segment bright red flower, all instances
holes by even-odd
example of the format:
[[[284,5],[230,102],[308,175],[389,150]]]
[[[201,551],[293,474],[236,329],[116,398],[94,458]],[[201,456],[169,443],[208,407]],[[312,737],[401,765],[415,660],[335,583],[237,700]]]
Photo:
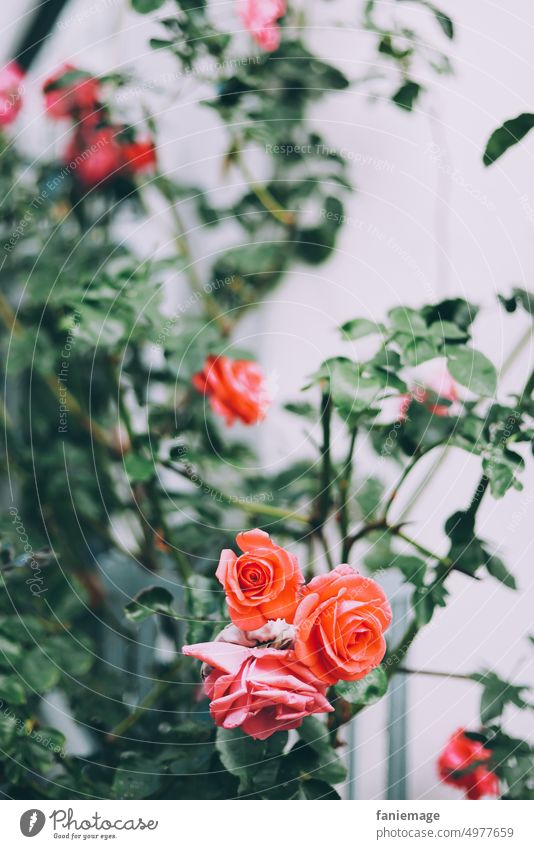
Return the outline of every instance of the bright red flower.
[[[463,789],[469,799],[477,800],[484,796],[499,796],[499,782],[497,776],[488,768],[487,764],[491,757],[491,752],[480,743],[467,737],[464,729],[458,729],[450,738],[438,760],[438,771],[440,779],[445,783]]]
[[[263,420],[270,401],[266,388],[263,372],[255,362],[244,360],[233,360],[225,356],[208,356],[202,371],[194,376],[192,380],[194,387],[209,398],[213,410],[224,418],[229,427],[238,419],[248,426]]]
[[[211,701],[210,712],[214,721],[218,726],[230,729],[240,728],[243,732],[256,739],[264,740],[279,731],[298,728],[305,717],[312,714],[329,712],[333,710],[325,695],[326,688],[314,679],[310,671],[297,660],[293,651],[270,648],[249,648],[225,642],[213,642],[182,647],[183,654],[200,659],[210,667],[204,685],[206,694]]]
[[[73,137],[65,153],[65,161],[79,182],[89,187],[105,181],[119,173],[124,164],[121,148],[117,138],[117,130],[111,127],[102,127],[94,129],[80,125]]]
[[[292,623],[298,600],[299,591],[303,581],[296,557],[285,549],[273,543],[268,534],[260,530],[256,529],[236,535],[236,541],[243,554],[239,556],[229,549],[222,551],[216,576],[224,588],[230,615],[233,623],[245,631],[253,631],[265,625],[269,620],[284,619],[288,623]]]
[[[97,109],[99,104],[100,83],[90,73],[76,68],[69,63],[65,63],[56,73],[45,81],[43,88],[46,110],[54,118],[59,119],[69,117],[79,118]]]
[[[154,168],[156,164],[156,150],[152,139],[122,144],[121,149],[126,166],[132,173],[136,173]]]
[[[340,565],[330,573],[317,576],[303,588],[301,600],[295,614],[295,651],[299,660],[306,665],[321,683],[334,684],[340,680],[353,681],[363,678],[374,668],[379,665],[386,651],[386,643],[383,635],[391,621],[391,611],[389,603],[383,591],[375,581],[361,575],[348,565]]]
[[[270,52],[277,49],[281,40],[280,28],[277,24],[278,20],[286,14],[286,0],[238,0],[237,8],[243,23],[254,39],[264,50]]]
[[[22,106],[23,82],[25,74],[15,61],[11,61],[0,70],[0,127],[9,125],[15,120]]]

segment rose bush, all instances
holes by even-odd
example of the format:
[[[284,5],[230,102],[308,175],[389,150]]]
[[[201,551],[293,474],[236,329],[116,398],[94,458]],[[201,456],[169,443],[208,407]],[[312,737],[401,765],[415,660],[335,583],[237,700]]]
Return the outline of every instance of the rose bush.
[[[456,580],[476,594],[481,580],[497,581],[512,594],[516,578],[480,531],[479,504],[519,489],[534,432],[534,377],[504,393],[495,366],[472,343],[478,307],[457,296],[416,308],[398,304],[377,323],[356,315],[341,327],[338,355],[324,361],[311,377],[305,394],[283,405],[310,433],[308,454],[278,469],[264,468],[234,422],[252,425],[269,416],[264,369],[251,352],[237,350],[239,321],[282,283],[288,271],[317,266],[333,256],[342,227],[351,225],[343,204],[351,189],[346,160],[311,122],[321,97],[341,98],[346,90],[375,95],[408,113],[432,97],[431,73],[447,73],[448,58],[413,29],[408,39],[396,12],[363,2],[359,22],[377,48],[380,79],[351,79],[307,43],[306,10],[280,3],[237,3],[228,29],[219,27],[210,4],[181,2],[156,17],[157,34],[150,46],[172,58],[177,78],[198,78],[223,142],[219,156],[236,189],[230,198],[161,167],[155,146],[159,123],[154,92],[121,72],[102,76],[70,67],[46,76],[44,107],[50,120],[65,118],[72,123],[66,152],[34,163],[18,145],[14,123],[21,109],[22,72],[0,78],[1,217],[0,320],[6,329],[2,341],[2,461],[16,486],[6,487],[13,499],[2,525],[0,569],[0,791],[16,798],[339,798],[345,783],[346,724],[382,697],[431,619],[451,615],[446,608]],[[468,733],[484,763],[473,761],[471,744],[447,754],[441,776],[472,795],[497,789],[502,798],[534,798],[533,747],[510,732],[508,709],[531,710],[527,686],[486,669],[470,675],[470,686],[480,687],[480,729]],[[396,513],[397,495],[419,463],[448,446],[466,453],[481,471],[475,492],[459,492],[462,508],[443,518],[447,547],[438,553],[419,538],[429,506],[417,501],[407,520]],[[374,577],[388,569],[409,588],[409,603],[392,634],[389,606]],[[80,755],[67,726],[48,729],[44,704],[56,699],[86,732],[88,755]],[[138,236],[156,209],[173,238],[148,257]],[[445,46],[455,32],[446,13],[427,4],[421,8]],[[507,313],[534,312],[532,295],[518,287],[502,300]],[[437,361],[447,368],[447,382],[413,378],[420,366]],[[411,402],[392,428],[379,417],[386,400],[401,406]],[[360,443],[374,453],[372,475],[353,462]],[[172,314],[160,293],[178,281],[179,305]],[[198,262],[194,231],[214,240]],[[137,112],[115,95],[132,85]],[[241,555],[231,550],[236,529],[261,527],[239,535]],[[159,1],[133,2],[142,12],[158,11]],[[364,357],[353,345],[369,336],[373,343]],[[201,685],[199,659],[207,666],[206,692]],[[23,86],[39,85],[29,69]]]

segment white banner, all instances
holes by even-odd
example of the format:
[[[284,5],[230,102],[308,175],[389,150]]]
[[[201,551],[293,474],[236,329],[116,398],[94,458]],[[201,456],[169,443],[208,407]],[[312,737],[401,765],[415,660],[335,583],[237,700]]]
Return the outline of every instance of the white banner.
[[[300,803],[257,801],[243,802],[183,801],[4,801],[0,809],[2,824],[2,848],[63,846],[67,841],[85,845],[137,846],[180,849],[184,846],[212,846],[216,849],[291,849],[328,849],[335,847],[360,849],[397,847],[401,849],[484,847],[527,849],[534,847],[533,827],[534,802],[504,802],[494,801],[472,802],[377,802],[365,801],[345,802],[311,801]]]

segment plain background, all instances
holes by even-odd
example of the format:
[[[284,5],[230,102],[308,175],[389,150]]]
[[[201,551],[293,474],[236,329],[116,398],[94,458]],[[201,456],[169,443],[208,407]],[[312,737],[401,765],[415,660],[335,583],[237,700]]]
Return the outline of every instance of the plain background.
[[[381,320],[386,310],[398,304],[417,305],[459,294],[486,308],[476,327],[476,344],[500,366],[530,323],[526,316],[509,318],[497,305],[496,294],[515,284],[533,287],[534,192],[534,135],[486,171],[481,156],[489,134],[505,119],[534,109],[534,11],[528,0],[439,2],[456,22],[456,40],[448,44],[424,8],[411,4],[383,3],[386,18],[392,6],[451,56],[455,75],[442,77],[420,71],[428,90],[411,116],[362,89],[326,98],[314,111],[314,123],[333,146],[347,158],[357,190],[347,201],[347,222],[334,257],[325,266],[295,268],[260,311],[240,325],[238,344],[254,344],[276,387],[277,403],[292,399],[323,357],[344,351],[336,327],[359,314]],[[64,59],[97,72],[130,67],[161,82],[162,95],[141,92],[122,107],[139,110],[142,99],[160,111],[160,157],[164,168],[183,178],[219,187],[211,199],[222,202],[240,189],[238,173],[222,177],[221,160],[224,138],[213,115],[197,103],[206,92],[191,80],[177,79],[175,63],[155,58],[146,45],[155,28],[147,19],[130,13],[126,0],[73,0],[27,82],[27,107],[17,127],[23,144],[37,155],[63,150],[67,130],[44,121],[37,93],[32,89]],[[533,632],[534,471],[524,475],[525,492],[508,494],[500,503],[487,497],[479,514],[479,534],[493,543],[517,577],[520,589],[516,594],[489,579],[477,584],[460,575],[451,580],[452,600],[414,644],[409,666],[468,673],[488,666],[519,682],[534,682],[533,652],[525,637]],[[458,727],[477,725],[479,688],[472,683],[411,676],[408,690],[409,798],[458,798],[458,793],[436,782],[435,760],[448,735]],[[375,68],[376,56],[371,38],[357,28],[354,0],[317,1],[308,3],[311,42],[326,59],[340,63],[351,79],[362,76]],[[443,522],[454,510],[466,505],[480,475],[477,460],[454,450],[412,514],[414,536],[434,549],[446,552]],[[362,716],[357,731],[358,793],[364,798],[379,798],[383,791],[386,759],[385,708],[382,704]],[[255,433],[265,464],[279,466],[306,451],[300,424],[281,412]],[[26,0],[2,0],[2,58],[7,58],[31,4]],[[189,235],[201,268],[207,267],[213,252],[234,237],[233,231],[214,237],[193,224]],[[146,254],[162,249],[172,234],[163,232],[163,218],[156,218],[152,227],[145,224],[134,240]],[[534,355],[531,343],[506,378],[505,389],[518,390],[533,365]],[[362,475],[371,471],[391,480],[391,470],[379,468],[363,444],[357,451],[356,466]],[[232,1],[213,3],[217,17],[231,29],[239,28]],[[511,733],[532,733],[531,715],[509,712]],[[168,303],[179,303],[180,295],[173,286]],[[394,77],[382,91],[394,91]],[[342,28],[324,22],[344,22]]]

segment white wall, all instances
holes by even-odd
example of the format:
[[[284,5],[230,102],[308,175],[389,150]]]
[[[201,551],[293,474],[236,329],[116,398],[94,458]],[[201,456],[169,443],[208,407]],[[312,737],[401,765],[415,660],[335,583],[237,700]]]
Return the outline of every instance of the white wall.
[[[280,400],[291,399],[320,359],[341,351],[336,326],[359,313],[381,319],[386,309],[400,303],[417,304],[449,295],[462,295],[488,308],[477,326],[477,345],[501,364],[529,323],[526,318],[509,318],[497,307],[495,294],[515,282],[533,287],[534,200],[532,196],[534,135],[487,171],[481,164],[482,149],[490,133],[503,119],[534,108],[533,67],[534,12],[528,0],[472,0],[468,3],[439,2],[457,21],[457,39],[451,50],[455,77],[428,77],[429,94],[411,116],[386,103],[371,102],[359,91],[332,97],[315,110],[315,123],[335,148],[347,150],[358,190],[346,205],[350,223],[346,226],[334,258],[324,267],[294,269],[259,314],[243,323],[241,335],[258,334],[259,353],[267,368],[277,373]],[[486,666],[534,683],[534,667],[524,633],[533,632],[532,507],[534,496],[534,472],[525,475],[525,493],[511,494],[499,504],[487,498],[480,512],[480,534],[497,544],[519,580],[520,592],[514,594],[490,579],[477,584],[459,575],[452,580],[453,600],[416,642],[409,663],[414,667],[467,672]],[[157,63],[146,47],[150,26],[146,19],[131,15],[119,0],[93,0],[95,14],[82,14],[88,5],[80,0],[68,10],[67,23],[44,54],[35,73],[42,75],[67,56],[76,63],[102,70],[133,61],[141,72],[156,74]],[[449,798],[458,795],[436,783],[435,758],[446,737],[458,726],[477,724],[477,686],[422,677],[411,681],[409,717],[411,798]],[[162,99],[163,155],[164,167],[183,169],[188,178],[218,182],[226,192],[234,191],[238,176],[221,177],[221,138],[214,115],[194,103],[203,94],[191,83],[176,82],[171,100]],[[443,520],[466,501],[480,474],[476,460],[454,451],[413,513],[413,533],[432,548],[445,552]],[[320,16],[349,19],[356,4],[349,0],[313,6],[313,41],[325,57],[340,63],[354,78],[370,70],[374,56],[368,36],[351,27],[324,28]],[[383,708],[362,716],[357,735],[361,796],[374,797],[382,793],[384,768]],[[260,432],[265,461],[279,464],[303,450],[299,425],[282,414],[273,416]],[[530,345],[509,374],[505,385],[516,389],[532,367],[534,355]],[[213,249],[212,237],[197,231],[191,234],[195,252],[206,264]],[[4,0],[5,19],[22,14],[20,0]],[[521,715],[513,718],[514,731],[530,733],[529,717]],[[375,465],[363,448],[357,454],[357,467],[368,470]],[[162,235],[144,228],[149,250]],[[427,13],[416,7],[403,13],[421,22]],[[232,2],[219,3],[218,14],[232,15]],[[438,29],[421,24],[439,42]]]

